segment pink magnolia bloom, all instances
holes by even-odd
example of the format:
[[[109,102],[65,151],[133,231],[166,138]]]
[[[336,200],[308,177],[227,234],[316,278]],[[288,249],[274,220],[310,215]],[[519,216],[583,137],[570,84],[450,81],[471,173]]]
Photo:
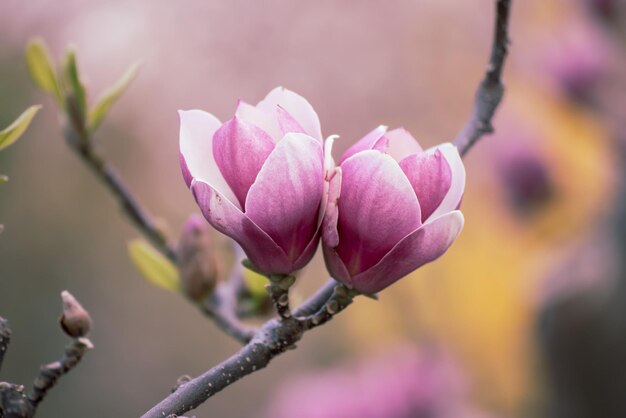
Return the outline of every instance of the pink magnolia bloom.
[[[264,274],[289,274],[307,264],[314,254],[319,241],[321,220],[326,203],[324,161],[324,153],[319,119],[312,107],[305,99],[293,92],[279,87],[273,90],[254,107],[240,100],[234,117],[223,124],[211,114],[198,110],[180,111],[180,160],[184,178],[190,188],[204,216],[213,227],[232,238],[239,243],[252,263]],[[332,139],[328,139],[327,146],[329,155]]]
[[[423,151],[415,139],[403,128],[387,132],[382,125],[368,134],[344,153],[331,179],[323,230],[323,249],[327,267],[332,276],[350,287],[365,293],[378,292],[424,264],[436,259],[446,251],[461,231],[464,221],[462,213],[458,210],[465,187],[465,170],[457,149],[451,144],[445,144]]]

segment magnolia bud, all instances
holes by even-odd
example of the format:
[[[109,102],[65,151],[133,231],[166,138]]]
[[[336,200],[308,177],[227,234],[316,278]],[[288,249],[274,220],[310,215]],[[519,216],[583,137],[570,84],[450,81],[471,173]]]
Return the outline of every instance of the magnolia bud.
[[[214,289],[217,279],[218,272],[217,261],[214,255],[212,242],[209,231],[208,224],[200,217],[195,214],[189,217],[184,226],[179,243],[178,252],[178,261],[181,280],[181,284],[184,294],[192,300],[199,301],[205,297]]]
[[[63,291],[61,294],[63,305],[63,313],[59,321],[64,332],[70,337],[77,338],[84,337],[90,330],[92,325],[92,321],[89,314],[74,297],[67,291]]]

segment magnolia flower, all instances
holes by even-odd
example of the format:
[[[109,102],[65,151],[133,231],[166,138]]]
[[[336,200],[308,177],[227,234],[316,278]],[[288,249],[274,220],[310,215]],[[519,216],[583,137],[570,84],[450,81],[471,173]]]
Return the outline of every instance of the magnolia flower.
[[[180,160],[184,178],[204,216],[213,227],[237,241],[256,268],[266,275],[291,273],[307,264],[314,254],[319,241],[321,220],[325,206],[324,153],[319,119],[312,107],[305,99],[293,92],[279,87],[273,90],[254,107],[240,100],[233,118],[223,124],[211,114],[198,110],[180,111]],[[333,139],[328,139],[328,156]]]
[[[445,144],[423,151],[415,139],[404,128],[387,132],[382,125],[367,135],[345,152],[331,179],[323,230],[323,247],[326,264],[331,275],[348,286],[364,293],[378,292],[424,264],[434,260],[445,252],[460,233],[464,220],[462,213],[458,210],[465,187],[465,171],[457,149],[451,144]]]

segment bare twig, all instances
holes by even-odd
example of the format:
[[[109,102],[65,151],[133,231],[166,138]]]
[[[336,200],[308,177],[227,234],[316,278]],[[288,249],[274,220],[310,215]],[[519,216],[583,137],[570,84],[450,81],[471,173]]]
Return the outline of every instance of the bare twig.
[[[60,360],[41,366],[38,374],[34,381],[32,391],[26,395],[24,385],[5,382],[0,382],[0,418],[32,418],[35,414],[39,405],[50,389],[54,387],[60,378],[69,372],[79,363],[86,352],[94,346],[84,335],[90,330],[91,322],[89,315],[74,297],[65,290],[62,294],[63,300],[63,315],[61,319],[61,327],[67,335],[77,335],[66,348],[63,356]],[[0,364],[9,342],[10,332],[7,321],[0,317],[0,349]]]
[[[178,265],[178,257],[175,248],[171,246],[149,213],[138,201],[110,163],[106,162],[97,152],[93,145],[92,139],[81,118],[68,116],[68,125],[65,129],[65,136],[68,144],[103,183],[118,201],[120,205],[131,221],[152,243],[159,251],[175,264]],[[196,305],[207,316],[213,319],[217,326],[228,334],[244,344],[248,342],[254,334],[255,330],[243,325],[236,316],[236,302],[231,287],[227,284],[220,286],[204,301]]]
[[[11,329],[9,328],[8,321],[0,316],[0,370],[1,370],[5,354],[6,354],[8,347],[10,343],[11,335]]]
[[[84,138],[78,141],[73,140],[74,135],[79,135],[81,131],[74,130],[69,130],[66,136],[71,147],[83,161],[103,183],[118,201],[121,207],[130,219],[135,225],[150,241],[161,252],[172,262],[176,263],[176,251],[167,241],[164,235],[148,212],[138,201],[130,191],[111,164],[102,159],[94,149],[90,138]]]
[[[28,400],[35,409],[45,397],[48,391],[55,386],[59,379],[70,371],[80,362],[87,351],[93,348],[91,341],[85,337],[81,337],[73,340],[66,348],[64,355],[60,360],[41,366],[39,373],[34,382],[32,391],[28,395]]]
[[[145,414],[141,418],[160,418],[173,414],[182,414],[197,407],[218,392],[240,379],[267,366],[273,358],[290,349],[300,340],[305,332],[318,326],[332,318],[336,314],[340,312],[351,303],[351,299],[335,306],[333,296],[338,293],[347,298],[351,298],[352,293],[333,290],[329,291],[328,287],[343,287],[332,280],[306,301],[301,308],[293,312],[299,315],[309,312],[327,312],[323,321],[318,322],[309,317],[302,319],[294,317],[273,319],[267,322],[239,352],[205,373],[178,387],[176,391],[167,397]],[[328,304],[334,305],[331,309],[327,308]]]
[[[508,26],[511,4],[511,0],[496,0],[496,18],[491,53],[485,76],[480,84],[476,93],[473,114],[465,126],[455,139],[454,144],[458,147],[461,157],[465,155],[469,150],[482,136],[493,132],[491,121],[504,93],[504,86],[501,81],[501,77],[508,49],[509,40],[508,35]]]
[[[252,338],[257,330],[242,323],[236,315],[236,291],[233,286],[233,282],[228,281],[217,286],[214,292],[203,302],[198,305],[201,311],[207,316],[213,319],[216,325],[223,331],[243,344],[248,343]]]

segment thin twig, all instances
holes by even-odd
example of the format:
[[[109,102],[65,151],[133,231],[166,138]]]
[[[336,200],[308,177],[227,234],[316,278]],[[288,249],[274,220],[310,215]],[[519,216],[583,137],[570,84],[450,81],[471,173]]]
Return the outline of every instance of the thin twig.
[[[0,316],[0,369],[1,371],[4,358],[9,346],[11,337],[11,330],[9,327],[8,321]]]
[[[118,202],[131,221],[162,254],[175,264],[178,264],[177,251],[169,243],[149,213],[138,201],[126,185],[112,165],[104,160],[93,147],[92,138],[84,126],[81,118],[69,117],[65,133],[68,144],[108,189]],[[217,326],[228,334],[244,344],[250,340],[254,334],[255,330],[243,325],[236,316],[236,303],[231,300],[230,289],[221,286],[208,299],[198,305],[201,311],[207,316],[213,319]]]
[[[96,152],[91,145],[91,142],[75,145],[70,141],[68,141],[84,163],[86,164],[103,183],[118,201],[121,207],[130,219],[135,225],[151,242],[156,248],[160,251],[171,261],[176,263],[176,251],[167,241],[164,235],[148,212],[138,201],[130,191],[111,164],[104,161]]]
[[[86,352],[93,347],[92,343],[84,336],[89,330],[91,320],[89,315],[72,295],[65,291],[61,294],[63,298],[63,315],[61,319],[61,327],[67,335],[77,335],[66,348],[63,357],[59,360],[45,365],[41,367],[37,376],[34,381],[32,391],[26,395],[23,385],[6,382],[0,382],[0,418],[32,418],[35,414],[40,403],[45,397],[49,390],[54,387],[58,380],[74,368],[80,361]],[[8,326],[8,321],[0,317],[0,367],[9,343],[11,331]]]
[[[476,93],[473,114],[465,126],[455,139],[454,143],[458,148],[460,155],[464,156],[469,150],[482,136],[494,132],[491,122],[497,108],[504,94],[504,86],[501,77],[508,50],[509,39],[508,34],[508,27],[511,4],[511,0],[496,0],[496,16],[493,41],[490,58],[485,76],[480,84]]]
[[[59,379],[70,371],[80,362],[87,351],[94,347],[88,338],[82,337],[73,340],[66,348],[64,355],[60,360],[41,366],[39,373],[34,382],[32,390],[28,395],[29,402],[36,408],[45,397],[48,391],[55,386]]]
[[[231,282],[229,282],[219,284],[213,293],[203,302],[198,305],[201,311],[207,316],[213,319],[216,325],[223,331],[243,344],[248,343],[256,333],[257,329],[243,324],[236,315],[236,297],[235,290]]]

